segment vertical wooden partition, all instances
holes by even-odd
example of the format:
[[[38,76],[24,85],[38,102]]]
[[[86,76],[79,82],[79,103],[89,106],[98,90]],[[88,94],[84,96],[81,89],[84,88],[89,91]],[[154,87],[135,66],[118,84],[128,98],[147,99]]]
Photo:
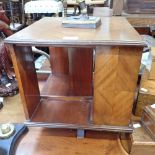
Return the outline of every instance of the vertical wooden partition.
[[[118,47],[112,46],[105,46],[104,48],[100,47],[96,49],[96,62],[95,66],[94,87],[94,115],[93,121],[94,119],[94,124],[100,124],[111,125],[124,126],[129,125],[130,121],[132,108],[137,81],[139,68],[140,67],[141,51],[143,49],[136,47],[126,47],[122,46]]]
[[[69,56],[69,67],[72,84],[71,83],[72,87],[73,93],[75,96],[92,96],[93,94],[93,83],[92,85],[93,79],[92,80],[93,74],[93,49],[91,48],[68,48]]]
[[[66,48],[60,47],[54,48],[56,47],[49,47],[50,53],[50,60],[52,71],[53,74],[58,75],[64,74],[67,75],[69,74],[69,64],[68,53],[68,49]]]
[[[13,61],[14,66],[16,75],[18,80],[19,87],[21,95],[25,113],[26,117],[28,120],[31,119],[32,116],[35,110],[39,104],[40,102],[40,94],[38,84],[37,77],[34,65],[34,61],[32,52],[31,47],[23,46],[15,46],[14,44],[14,50],[12,45],[8,46],[10,47],[11,56]]]

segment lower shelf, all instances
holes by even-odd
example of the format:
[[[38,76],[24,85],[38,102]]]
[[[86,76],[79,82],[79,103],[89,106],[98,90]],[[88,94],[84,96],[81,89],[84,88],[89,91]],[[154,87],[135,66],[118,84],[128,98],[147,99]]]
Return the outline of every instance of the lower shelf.
[[[70,83],[69,77],[65,76],[50,76],[52,75],[48,76],[48,80],[44,80],[44,78],[39,79],[39,83],[41,87],[41,97],[42,99],[39,105],[36,109],[31,118],[30,121],[25,122],[26,125],[35,127],[37,126],[41,127],[54,128],[75,129],[94,130],[99,131],[103,131],[122,132],[131,133],[133,130],[132,125],[126,126],[112,126],[107,124],[99,125],[93,124],[92,116],[93,98],[92,96],[71,96],[73,95]],[[59,84],[59,87],[56,85]]]
[[[131,133],[133,130],[132,125],[128,126],[120,126],[100,125],[93,124],[92,119],[92,110],[91,112],[92,106],[92,102],[94,102],[90,99],[86,99],[86,98],[79,100],[79,97],[77,100],[76,98],[72,99],[72,97],[66,99],[62,97],[62,100],[58,99],[50,98],[44,98],[39,105],[35,111],[30,121],[24,123],[28,126],[39,127],[54,128],[73,129],[81,129],[86,130],[103,131],[118,132],[122,132]]]
[[[44,100],[43,98],[40,104],[34,113],[32,118],[31,121],[34,122],[54,123],[59,123],[76,124],[80,124],[85,125],[89,123],[90,113],[90,108],[92,101],[80,101],[76,100],[72,101],[73,100],[68,101],[62,100],[56,100],[48,98],[45,98]]]

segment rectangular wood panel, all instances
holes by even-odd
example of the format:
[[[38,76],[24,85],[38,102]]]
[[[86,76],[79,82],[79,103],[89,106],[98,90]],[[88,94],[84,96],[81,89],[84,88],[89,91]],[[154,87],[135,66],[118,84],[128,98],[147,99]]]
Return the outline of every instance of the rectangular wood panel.
[[[69,58],[69,72],[71,79],[72,83],[71,85],[73,93],[73,95],[80,96],[92,96],[93,94],[93,87],[92,83],[93,73],[93,48],[68,48]]]
[[[26,119],[30,119],[32,116],[36,108],[40,102],[40,96],[38,84],[37,77],[34,65],[34,61],[33,56],[31,49],[31,47],[19,46],[14,46],[14,51],[11,45],[10,48],[8,49],[10,49],[13,62],[15,71],[17,78],[19,86],[20,93],[21,95],[25,113],[26,117]]]
[[[49,47],[50,53],[50,58],[51,62],[50,60],[51,65],[52,73],[56,75],[64,74],[68,75],[69,73],[69,63],[68,56],[68,52],[67,48],[59,47]]]
[[[95,72],[94,79],[94,114],[93,112],[94,119],[93,117],[94,121],[95,124],[118,125],[125,126],[129,124],[130,122],[130,116],[131,114],[134,97],[134,92],[135,92],[139,69],[141,56],[141,48],[127,47],[111,47],[107,46],[103,48],[99,46],[96,50]]]

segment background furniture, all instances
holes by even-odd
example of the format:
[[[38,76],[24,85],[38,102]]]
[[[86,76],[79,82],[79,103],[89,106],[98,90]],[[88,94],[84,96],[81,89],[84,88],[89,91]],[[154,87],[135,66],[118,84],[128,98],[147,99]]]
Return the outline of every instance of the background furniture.
[[[124,149],[131,155],[145,155],[149,154],[150,155],[154,155],[155,153],[155,141],[153,141],[149,135],[145,130],[145,129],[140,122],[134,122],[134,129],[133,133],[129,135],[130,134],[122,134],[120,137],[121,141],[121,145],[122,144]]]
[[[41,17],[46,16],[52,16],[54,14],[55,16],[59,16],[60,14],[62,15],[64,9],[63,7],[63,3],[60,1],[50,0],[52,1],[47,0],[41,1],[43,0],[39,0],[35,1],[32,1],[26,2],[24,6],[25,14],[27,15],[28,19],[27,24],[29,25],[34,21],[39,20]]]
[[[142,13],[140,14],[149,13],[155,13],[155,1],[153,0],[126,0],[125,3],[126,9],[124,10],[128,13]]]
[[[54,14],[58,15],[58,13],[63,12],[63,6],[61,1],[57,1],[53,0],[54,1],[50,0],[52,1],[46,0],[48,1],[44,0],[44,1],[39,0],[37,1],[31,1],[26,3],[25,6],[25,13],[31,14],[32,12],[32,14],[35,13],[56,13]]]

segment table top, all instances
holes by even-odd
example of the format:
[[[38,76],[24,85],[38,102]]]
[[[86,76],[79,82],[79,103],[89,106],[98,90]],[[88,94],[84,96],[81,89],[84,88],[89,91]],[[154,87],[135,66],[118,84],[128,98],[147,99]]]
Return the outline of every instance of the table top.
[[[65,28],[62,26],[62,22],[63,18],[47,17],[45,17],[31,25],[20,31],[5,39],[5,43],[16,44],[33,45],[37,45],[44,46],[42,45],[63,46],[86,46],[111,45],[136,45],[141,46],[145,45],[145,44],[141,37],[136,31],[128,22],[124,17],[102,17],[102,23],[98,28],[94,29],[71,28]]]

